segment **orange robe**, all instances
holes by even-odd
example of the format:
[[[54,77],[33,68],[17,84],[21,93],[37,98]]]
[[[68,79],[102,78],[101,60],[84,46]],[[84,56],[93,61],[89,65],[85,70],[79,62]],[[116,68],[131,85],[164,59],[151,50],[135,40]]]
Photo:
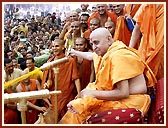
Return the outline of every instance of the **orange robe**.
[[[156,10],[155,4],[145,4],[140,7],[138,11],[134,17],[134,19],[140,27],[140,30],[142,34],[142,36],[139,48],[138,47],[138,51],[143,60],[146,62],[154,73],[157,79],[158,80],[163,77],[164,77],[164,9],[163,4],[160,4]]]
[[[26,112],[26,123],[29,124],[33,124],[37,121],[38,117],[38,115],[40,112],[38,110],[30,108],[28,108],[28,110]],[[30,91],[36,91],[37,90],[36,81],[35,79],[30,79],[31,83],[30,81],[31,85],[30,86]],[[22,88],[22,92],[27,92],[27,91],[24,84],[21,82],[20,84]],[[31,100],[29,101],[33,104],[36,104],[37,106],[37,100]]]
[[[123,16],[119,16],[117,19],[115,32],[114,37],[114,41],[119,40],[121,41],[128,46],[129,46],[129,44],[132,33],[133,32],[129,31],[127,26],[126,23],[124,16],[126,14],[130,14],[132,18],[133,17],[134,17],[135,14],[140,6],[140,4],[136,4],[134,8],[132,10],[131,6],[132,8],[132,4],[127,4],[124,9],[124,11]]]
[[[91,31],[92,30],[88,29],[83,33],[83,37],[89,41],[90,41],[90,37]]]
[[[95,53],[94,58],[94,63],[96,76],[96,80],[94,83],[90,83],[86,88],[86,89],[97,90],[112,90],[116,87],[114,87],[115,83],[119,82],[119,81],[135,77],[143,73],[145,68],[146,68],[140,57],[138,56],[133,52],[129,50],[128,49],[124,44],[119,41],[117,41],[112,44],[105,55],[103,57],[97,56]],[[150,96],[146,94],[137,94],[135,95],[131,95],[127,98],[121,100],[115,101],[98,100],[98,99],[88,96],[84,96],[83,98],[79,98],[72,101],[70,103],[79,113],[80,114],[75,114],[69,111],[67,112],[60,122],[60,123],[67,124],[71,123],[75,124],[78,123],[82,123],[87,117],[88,116],[98,112],[100,112],[111,109],[111,110],[115,109],[126,108],[133,108],[140,109],[144,115],[145,114],[146,114],[150,105]]]
[[[58,66],[59,68],[58,78],[57,85],[57,90],[61,90],[61,94],[58,95],[58,119],[61,119],[64,114],[66,113],[67,109],[67,103],[69,103],[69,101],[73,100],[77,94],[77,91],[75,85],[74,80],[79,78],[79,75],[76,62],[74,59],[75,58],[70,58],[68,62],[59,64]],[[53,82],[52,86],[48,89],[51,91],[55,90],[54,77],[55,79],[54,75],[53,70],[47,70],[45,71],[44,71],[42,83],[42,88],[44,87],[44,83],[49,79],[51,79]],[[54,100],[54,96],[52,97],[51,98],[51,102],[54,107],[55,102]],[[54,60],[54,57],[53,57],[49,59],[48,62],[50,62]],[[51,74],[51,78],[49,78],[49,71]],[[62,57],[65,57],[65,55],[62,55]]]
[[[117,15],[113,12],[106,12],[108,17],[106,18],[110,17],[112,22],[116,23],[117,17]],[[90,20],[94,18],[98,18],[99,20],[99,16],[100,17],[98,12],[93,13],[89,18],[88,21],[88,28],[90,28]]]
[[[84,59],[83,60],[81,64],[79,64],[77,63],[78,70],[80,75],[80,80],[81,90],[83,90],[89,83],[90,82],[91,68],[92,61],[91,61]],[[77,58],[75,58],[76,60],[77,62]]]
[[[130,4],[126,4],[126,6],[124,8],[124,14],[130,14],[132,18],[133,16],[134,18],[134,16],[141,5],[142,4],[134,4],[136,5]],[[133,6],[134,6],[134,7],[133,8]]]
[[[19,112],[17,109],[13,109],[9,108],[6,106],[4,106],[4,124],[17,124],[21,123],[20,120],[19,115],[20,117]],[[10,90],[6,90],[6,92],[10,94],[10,93],[14,93]],[[11,104],[13,104],[12,102]]]
[[[20,119],[19,116],[19,112],[16,110],[11,109],[7,107],[4,107],[4,124],[17,124],[21,123],[19,119]]]

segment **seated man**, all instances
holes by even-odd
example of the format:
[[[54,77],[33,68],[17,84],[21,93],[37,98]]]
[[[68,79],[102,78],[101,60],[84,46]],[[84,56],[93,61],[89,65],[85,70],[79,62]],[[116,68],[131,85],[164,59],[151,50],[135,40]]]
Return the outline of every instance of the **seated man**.
[[[39,106],[38,101],[39,100],[34,99],[36,100],[31,100],[27,101],[28,110],[26,112],[26,121],[27,119],[26,123],[29,124],[33,124],[38,118],[38,114],[41,112],[46,112],[47,108],[42,106],[43,107]],[[27,78],[21,81],[19,85],[16,87],[16,91],[19,92],[25,92],[32,91],[41,90],[40,86],[40,82],[39,84],[38,80],[34,79],[30,79],[30,77]],[[46,98],[42,99],[48,104],[48,107],[51,107],[51,105],[48,99]],[[24,75],[27,74],[26,70],[25,72],[24,70],[22,74]]]
[[[83,90],[79,94],[77,99],[73,100],[67,105],[69,110],[59,122],[61,124],[79,124],[86,120],[87,116],[91,115],[98,112],[102,112],[106,110],[112,110],[124,108],[134,108],[138,109],[145,115],[149,109],[150,101],[150,96],[146,94],[147,92],[147,85],[152,85],[154,85],[156,81],[148,74],[147,78],[147,84],[145,80],[144,73],[147,65],[143,62],[134,49],[129,49],[126,45],[119,41],[114,42],[110,33],[107,29],[103,28],[97,28],[91,33],[90,38],[94,53],[90,52],[84,52],[76,51],[72,49],[71,53],[94,61],[95,72],[96,74],[96,78],[95,82],[91,83]],[[150,84],[148,83],[150,79]]]

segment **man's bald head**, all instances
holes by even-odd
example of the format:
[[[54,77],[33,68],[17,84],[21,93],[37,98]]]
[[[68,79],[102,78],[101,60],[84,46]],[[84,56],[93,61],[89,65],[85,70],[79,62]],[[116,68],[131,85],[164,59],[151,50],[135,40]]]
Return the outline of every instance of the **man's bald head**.
[[[109,31],[105,28],[103,27],[99,27],[101,28],[98,28],[91,32],[90,37],[91,38],[95,36],[98,37],[105,37],[105,35],[108,36],[112,37],[111,36],[111,35]]]
[[[96,54],[100,56],[104,56],[113,42],[113,40],[111,34],[106,28],[102,27],[98,28],[93,31],[92,32],[90,35],[90,42],[92,45],[93,50]]]
[[[110,20],[111,21],[107,21],[105,24],[105,28],[109,30],[112,36],[114,35],[116,26],[115,27],[115,23]]]

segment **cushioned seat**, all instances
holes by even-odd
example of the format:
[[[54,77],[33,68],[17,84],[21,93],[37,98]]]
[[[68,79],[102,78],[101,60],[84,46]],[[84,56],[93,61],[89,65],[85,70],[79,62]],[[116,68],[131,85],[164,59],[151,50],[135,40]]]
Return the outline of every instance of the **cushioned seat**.
[[[111,110],[107,110],[103,112],[97,113],[87,118],[88,119],[84,122],[82,123],[87,124],[138,124],[143,122],[143,116],[141,112],[141,111],[138,110],[133,108],[128,108],[130,109],[123,109]]]

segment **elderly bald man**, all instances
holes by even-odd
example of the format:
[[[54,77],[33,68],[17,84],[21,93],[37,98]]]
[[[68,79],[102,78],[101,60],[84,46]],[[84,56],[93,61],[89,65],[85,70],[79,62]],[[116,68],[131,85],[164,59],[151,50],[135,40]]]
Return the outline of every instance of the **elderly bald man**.
[[[139,109],[143,114],[147,113],[150,103],[150,96],[146,94],[147,90],[147,85],[143,73],[145,68],[145,64],[141,60],[137,54],[131,50],[124,44],[120,41],[114,42],[110,32],[105,28],[97,28],[91,33],[90,37],[93,49],[94,52],[84,52],[76,51],[72,49],[71,52],[76,55],[87,59],[94,60],[94,65],[96,74],[96,78],[95,82],[91,83],[83,90],[82,90],[78,96],[78,98],[68,103],[68,107],[69,111],[67,112],[59,123],[66,124],[72,123],[73,124],[79,124],[83,122],[87,117],[93,114],[107,110],[134,108]]]

